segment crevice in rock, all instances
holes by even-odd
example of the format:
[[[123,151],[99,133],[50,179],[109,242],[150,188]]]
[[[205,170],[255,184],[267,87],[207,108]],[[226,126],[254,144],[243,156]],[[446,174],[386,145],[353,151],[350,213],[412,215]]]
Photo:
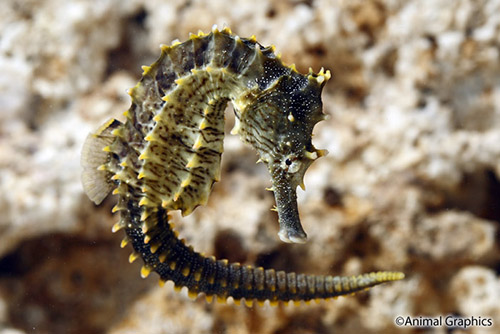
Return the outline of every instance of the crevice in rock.
[[[261,266],[267,269],[272,268],[276,270],[282,270],[288,272],[294,271],[295,272],[303,272],[301,263],[302,257],[295,251],[291,245],[286,244],[284,245],[280,245],[275,249],[269,252],[265,253],[261,253],[257,255],[255,262],[255,267]]]
[[[147,39],[147,33],[146,22],[148,14],[146,10],[142,8],[132,15],[123,20],[120,42],[118,46],[110,51],[107,58],[107,67],[105,73],[105,78],[110,77],[115,71],[126,71],[133,74],[138,77],[140,76],[142,72],[140,64],[151,64],[155,56],[144,50],[146,49],[136,43],[142,41],[142,45]]]
[[[226,259],[230,262],[238,262],[242,263],[246,261],[248,256],[247,250],[245,249],[243,240],[242,240],[240,235],[233,230],[229,229],[219,231],[215,237],[214,246],[214,254],[217,259]]]
[[[500,222],[500,181],[492,170],[483,170],[475,173],[468,173],[464,175],[460,184],[456,187],[452,189],[438,188],[436,185],[424,184],[419,185],[424,189],[425,196],[423,196],[427,212],[433,213],[445,210],[450,210],[455,209],[461,211],[466,211],[480,218]]]
[[[139,273],[140,261],[131,265],[127,261],[128,252],[119,249],[119,242],[118,238],[94,240],[60,234],[51,234],[25,241],[15,250],[0,260],[0,289],[9,306],[8,319],[13,326],[29,332],[33,331],[51,333],[103,333],[126,312],[129,304],[152,286],[155,280],[141,280]]]

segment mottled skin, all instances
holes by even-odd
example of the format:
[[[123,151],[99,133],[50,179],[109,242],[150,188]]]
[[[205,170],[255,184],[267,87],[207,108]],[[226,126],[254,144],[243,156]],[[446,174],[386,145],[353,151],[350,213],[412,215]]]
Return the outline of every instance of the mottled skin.
[[[122,217],[112,230],[125,229],[127,236],[121,246],[130,242],[135,250],[129,260],[142,257],[145,263],[141,273],[145,277],[154,269],[163,281],[172,280],[177,287],[186,286],[193,295],[204,292],[208,299],[215,295],[223,301],[231,295],[235,300],[258,301],[295,301],[334,297],[358,291],[384,282],[401,279],[404,274],[395,272],[381,272],[352,277],[317,276],[264,270],[203,256],[179,240],[168,221],[168,211],[181,210],[184,216],[206,202],[212,186],[220,177],[220,158],[223,148],[224,110],[229,100],[233,105],[237,123],[232,132],[254,147],[270,172],[280,227],[279,237],[285,242],[305,242],[306,235],[300,223],[296,200],[296,187],[303,184],[304,173],[313,161],[325,153],[312,145],[311,138],[314,125],[325,117],[322,111],[321,90],[330,76],[329,72],[301,74],[292,67],[284,66],[272,47],[264,48],[252,38],[243,40],[226,29],[219,31],[215,29],[209,34],[192,35],[188,41],[162,47],[162,55],[151,67],[145,66],[142,80],[130,91],[132,106],[125,114],[128,120],[123,124],[115,120],[109,121],[87,139],[82,152],[83,180],[86,193],[98,205],[112,188],[119,198],[113,212],[120,211]]]

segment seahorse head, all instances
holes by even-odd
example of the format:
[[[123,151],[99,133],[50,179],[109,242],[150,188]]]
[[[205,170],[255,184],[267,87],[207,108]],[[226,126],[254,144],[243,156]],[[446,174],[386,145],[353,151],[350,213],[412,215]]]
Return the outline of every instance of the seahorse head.
[[[323,69],[319,74],[310,73],[306,76],[293,72],[289,75],[283,75],[272,85],[256,96],[256,102],[243,113],[241,119],[241,125],[252,138],[244,138],[254,146],[258,152],[262,161],[266,163],[271,176],[280,226],[279,236],[282,241],[301,243],[305,242],[307,237],[301,225],[298,212],[296,197],[296,189],[298,185],[304,188],[303,178],[306,171],[313,161],[326,153],[326,151],[316,149],[311,142],[313,128],[317,122],[326,118],[322,111],[321,90],[330,76],[329,72],[324,73]]]

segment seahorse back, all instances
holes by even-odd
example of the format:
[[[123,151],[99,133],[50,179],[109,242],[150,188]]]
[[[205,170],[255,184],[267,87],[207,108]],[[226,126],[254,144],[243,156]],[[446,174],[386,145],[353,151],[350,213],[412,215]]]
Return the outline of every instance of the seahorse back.
[[[162,55],[151,67],[145,67],[142,81],[131,92],[135,105],[142,105],[142,109],[147,109],[149,124],[145,127],[149,130],[143,138],[147,145],[140,151],[138,177],[141,181],[144,195],[141,205],[151,209],[161,205],[164,209],[173,210],[180,209],[184,215],[188,214],[197,206],[206,203],[213,183],[220,179],[220,162],[223,149],[224,125],[224,112],[227,102],[234,96],[237,73],[226,70],[232,58],[231,53],[236,44],[232,36],[218,33],[205,35],[194,35],[186,42],[169,46],[162,46]],[[141,107],[133,111],[140,114]],[[140,118],[136,116],[130,116],[132,120]]]

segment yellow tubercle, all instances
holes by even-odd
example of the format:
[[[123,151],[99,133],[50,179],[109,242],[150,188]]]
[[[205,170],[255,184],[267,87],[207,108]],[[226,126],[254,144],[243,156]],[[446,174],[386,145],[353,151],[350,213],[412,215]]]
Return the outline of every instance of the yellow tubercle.
[[[163,53],[168,52],[168,51],[170,48],[170,46],[164,44],[160,44],[160,48]]]
[[[153,203],[146,197],[142,197],[140,201],[139,202],[139,206],[152,206]]]
[[[123,137],[124,132],[123,131],[123,127],[119,127],[117,128],[113,130],[112,130],[111,134],[115,136],[120,137],[120,138]]]
[[[159,263],[164,263],[166,260],[167,256],[166,254],[162,254],[160,256],[159,254],[158,260],[161,262]]]
[[[190,290],[188,290],[188,297],[192,299],[196,299],[198,295],[198,293]]]
[[[152,268],[148,266],[143,266],[141,269],[141,277],[143,278],[147,278],[151,272],[152,270]]]
[[[199,123],[199,128],[200,130],[204,130],[208,125],[208,124],[205,118],[204,118],[200,124]]]
[[[176,84],[180,86],[186,83],[187,79],[185,78],[179,78],[174,81]]]
[[[121,242],[120,247],[122,248],[126,247],[126,246],[129,242],[128,238],[124,238]]]
[[[183,188],[187,187],[191,182],[192,178],[192,174],[188,174],[190,175],[185,179],[182,181],[181,186]]]
[[[318,154],[317,152],[313,152],[305,151],[304,156],[305,157],[311,160],[316,160],[318,158]]]
[[[318,157],[326,156],[328,154],[328,150],[324,149],[318,149],[320,150],[316,150],[316,151],[318,155]]]
[[[193,150],[197,150],[201,147],[203,146],[203,142],[202,137],[200,134],[193,145]]]
[[[191,168],[198,167],[199,165],[199,159],[198,155],[194,154],[193,155],[189,161],[186,165],[186,168]]]
[[[144,139],[144,140],[149,142],[157,140],[156,139],[156,137],[152,134],[148,134]]]
[[[173,197],[173,201],[176,202],[179,198],[182,193],[182,191],[179,191],[175,193]]]
[[[159,248],[160,246],[160,244],[154,243],[156,244],[152,244],[150,247],[151,253],[155,254]]]
[[[228,34],[232,34],[232,32],[230,28],[226,26],[226,27],[223,28],[221,32]]]
[[[150,215],[148,210],[143,210],[141,214],[141,218],[140,216],[141,221],[145,221],[149,216]]]
[[[142,66],[141,67],[141,68],[143,71],[142,75],[144,76],[146,75],[150,72],[151,68],[150,66],[144,66],[146,65]]]
[[[129,263],[132,263],[139,258],[139,254],[135,252],[132,252],[130,255],[128,261],[129,259]]]
[[[121,224],[121,222],[118,222],[114,224],[112,228],[112,232],[115,233],[123,228],[124,226],[125,225]]]
[[[318,76],[316,79],[319,84],[320,82],[320,84],[324,82],[325,80],[325,76]]]

